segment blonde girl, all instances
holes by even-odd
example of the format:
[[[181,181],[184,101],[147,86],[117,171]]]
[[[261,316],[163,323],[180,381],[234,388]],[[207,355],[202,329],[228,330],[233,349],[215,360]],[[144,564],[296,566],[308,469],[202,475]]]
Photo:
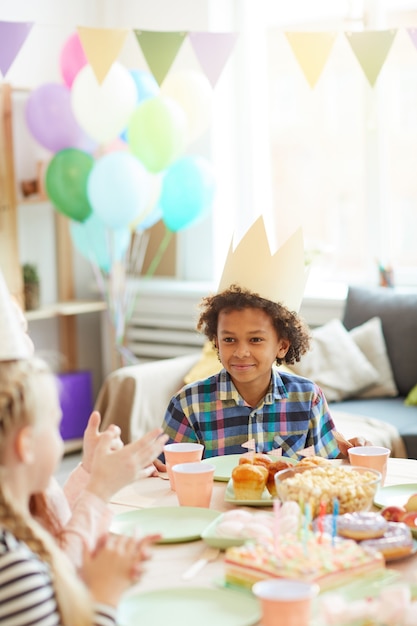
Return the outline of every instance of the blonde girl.
[[[83,569],[83,581],[77,577],[74,567],[49,533],[30,515],[29,504],[31,495],[45,490],[61,458],[63,446],[59,431],[60,410],[55,379],[44,362],[35,358],[0,362],[0,623],[4,626],[52,626],[56,625],[69,626],[109,626],[115,623],[116,606],[125,590],[140,577],[143,559],[147,558],[147,547],[156,537],[148,537],[142,541],[122,536],[108,536],[92,555],[87,554]]]

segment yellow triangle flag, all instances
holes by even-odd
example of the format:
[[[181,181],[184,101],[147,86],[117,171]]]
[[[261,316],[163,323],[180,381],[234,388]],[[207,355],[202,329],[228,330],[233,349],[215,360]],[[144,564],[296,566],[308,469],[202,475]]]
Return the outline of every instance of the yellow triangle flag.
[[[177,55],[188,33],[189,32],[167,32],[153,31],[135,30],[134,33],[151,72],[159,85],[161,85]]]
[[[118,58],[127,36],[130,31],[129,29],[105,29],[81,27],[77,27],[78,34],[88,61],[91,66],[99,84],[103,82],[113,62]]]
[[[330,53],[337,33],[329,32],[284,32],[287,38],[295,56],[307,80],[313,89],[322,71]]]
[[[358,32],[344,33],[371,86],[374,86],[394,40],[397,30],[383,30],[377,31]]]

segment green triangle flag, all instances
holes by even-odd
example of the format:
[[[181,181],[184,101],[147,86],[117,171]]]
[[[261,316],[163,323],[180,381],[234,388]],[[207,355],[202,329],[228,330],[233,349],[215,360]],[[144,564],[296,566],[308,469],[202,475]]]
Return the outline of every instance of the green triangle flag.
[[[188,33],[189,32],[168,32],[154,31],[134,30],[135,36],[151,72],[159,85],[161,85],[178,53]]]
[[[371,86],[374,86],[394,40],[397,30],[383,30],[379,31],[354,32],[344,33]]]

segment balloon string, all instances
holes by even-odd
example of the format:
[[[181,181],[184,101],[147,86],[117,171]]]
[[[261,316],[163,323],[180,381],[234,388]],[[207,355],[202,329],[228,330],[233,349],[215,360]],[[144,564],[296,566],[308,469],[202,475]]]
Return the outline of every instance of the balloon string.
[[[152,260],[147,271],[146,270],[145,278],[149,278],[152,277],[156,270],[169,244],[173,234],[173,232],[167,228],[166,229],[164,237],[160,243],[158,248]]]

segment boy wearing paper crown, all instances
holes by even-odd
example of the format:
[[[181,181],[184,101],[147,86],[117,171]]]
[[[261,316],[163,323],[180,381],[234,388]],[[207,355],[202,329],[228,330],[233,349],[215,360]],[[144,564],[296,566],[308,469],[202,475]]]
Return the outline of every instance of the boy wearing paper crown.
[[[296,312],[300,306],[306,280],[302,234],[301,229],[297,230],[275,254],[271,255],[263,221],[260,217],[248,231],[235,249],[230,248],[217,294],[203,298],[201,305],[202,310],[197,326],[213,344],[223,369],[208,378],[187,385],[171,399],[164,419],[163,428],[172,442],[199,442],[205,445],[205,457],[243,453],[242,447],[254,447],[257,452],[270,452],[274,450],[285,456],[297,459],[309,453],[331,458],[346,454],[348,446],[366,444],[362,437],[339,443],[323,392],[314,382],[280,369],[274,365],[291,364],[299,360],[309,347],[309,331]]]

